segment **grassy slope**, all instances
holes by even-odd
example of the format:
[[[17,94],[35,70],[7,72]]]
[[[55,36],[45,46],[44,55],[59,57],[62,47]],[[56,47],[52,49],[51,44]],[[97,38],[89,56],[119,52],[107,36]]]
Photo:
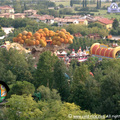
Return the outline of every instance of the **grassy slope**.
[[[109,18],[113,18],[111,17],[116,18],[120,20],[120,15],[116,15],[115,13],[107,14],[107,10],[99,10],[99,12],[90,12],[95,14],[93,15],[99,16],[97,15]],[[65,6],[70,6],[70,0],[65,1],[67,2],[56,2],[55,1],[56,5],[63,4]],[[101,7],[102,6],[103,8],[103,6],[107,7],[110,6],[111,2],[107,3],[102,3]],[[89,4],[86,6],[91,7],[96,7],[96,4]],[[82,4],[78,5],[80,4],[74,4],[74,6],[78,6],[82,7]],[[79,11],[74,11],[76,13]]]

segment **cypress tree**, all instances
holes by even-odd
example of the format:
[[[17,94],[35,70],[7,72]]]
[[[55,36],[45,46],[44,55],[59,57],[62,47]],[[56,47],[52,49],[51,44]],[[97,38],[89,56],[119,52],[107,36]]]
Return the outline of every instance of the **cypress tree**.
[[[83,0],[83,7],[85,7],[85,1]]]
[[[100,1],[100,9],[101,7],[101,0]]]
[[[85,7],[87,7],[87,0],[85,0]]]
[[[73,7],[73,2],[74,1],[70,0],[70,6]]]
[[[99,6],[98,0],[97,1],[97,8],[98,10]]]

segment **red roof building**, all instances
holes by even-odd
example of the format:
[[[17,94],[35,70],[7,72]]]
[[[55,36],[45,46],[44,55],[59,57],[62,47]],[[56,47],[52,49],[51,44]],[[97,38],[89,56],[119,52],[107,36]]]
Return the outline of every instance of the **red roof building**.
[[[103,25],[103,27],[104,25],[106,29],[112,29],[112,26],[113,20],[111,20],[107,18],[100,18],[102,19],[98,19],[97,22]]]
[[[108,18],[104,18],[97,20],[102,23],[107,25],[108,24],[112,24],[113,22],[113,20],[109,20]]]
[[[29,9],[30,10],[26,10],[24,11],[25,15],[27,15],[28,16],[37,14],[37,10]]]
[[[25,18],[25,14],[23,13],[18,13],[14,14],[14,16],[15,20],[17,18]]]
[[[14,13],[14,8],[11,7],[7,5],[3,6],[0,6],[0,11],[1,15],[3,13]]]

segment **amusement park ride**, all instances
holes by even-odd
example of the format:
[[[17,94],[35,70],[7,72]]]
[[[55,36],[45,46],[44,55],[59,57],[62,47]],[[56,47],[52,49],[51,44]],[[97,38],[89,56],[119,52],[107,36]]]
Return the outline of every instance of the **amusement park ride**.
[[[71,60],[74,59],[78,60],[78,62],[83,62],[87,60],[89,56],[89,51],[87,47],[85,48],[87,49],[82,51],[81,48],[81,46],[76,54],[74,48],[69,56],[67,56],[67,52],[65,51],[64,51],[60,53],[58,50],[57,53],[56,53],[59,58],[64,59],[64,60],[66,63],[70,63]]]
[[[64,50],[68,45],[73,43],[73,39],[74,37],[68,32],[64,29],[58,30],[55,32],[51,30],[49,30],[46,28],[42,29],[40,29],[33,34],[32,33],[32,32],[23,31],[23,32],[18,34],[17,36],[13,38],[13,43],[5,43],[5,44],[0,47],[2,47],[6,48],[8,50],[11,48],[16,48],[16,49],[21,51],[25,51],[26,53],[31,52],[35,58],[36,61],[38,61],[40,54],[45,51],[49,51],[48,50],[52,52],[53,53],[57,51],[58,50],[62,49]]]
[[[67,56],[67,52],[65,51],[68,46],[73,43],[73,36],[68,32],[64,29],[58,30],[56,32],[49,30],[46,28],[43,29],[40,29],[33,34],[31,32],[23,31],[23,32],[18,34],[18,36],[13,38],[13,43],[5,42],[5,44],[0,46],[0,47],[5,48],[8,50],[11,48],[17,49],[19,52],[24,51],[24,52],[33,54],[34,57],[37,64],[37,62],[41,53],[48,50],[55,54],[57,56],[65,61],[65,63],[71,63],[69,62],[73,59],[77,59],[79,63],[80,62],[83,62],[87,60],[89,56],[95,56],[99,58],[100,60],[103,58],[120,58],[120,48],[117,44],[113,44],[112,48],[107,46],[107,45],[97,43],[93,44],[90,48],[90,51],[88,47],[86,47],[86,50],[81,51],[81,46],[77,52],[76,54],[74,48],[69,56],[68,54]]]

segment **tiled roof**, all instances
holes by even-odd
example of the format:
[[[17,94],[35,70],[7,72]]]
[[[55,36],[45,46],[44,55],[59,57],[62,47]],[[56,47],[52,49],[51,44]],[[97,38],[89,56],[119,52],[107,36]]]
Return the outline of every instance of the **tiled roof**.
[[[112,24],[113,22],[113,20],[109,20],[108,18],[101,18],[103,19],[99,19],[98,21],[104,24]]]
[[[9,6],[5,5],[6,6],[0,6],[0,9],[15,9]]]
[[[46,15],[42,15],[42,17],[45,17],[47,19],[54,19],[54,16]]]
[[[28,10],[24,10],[24,12],[37,12],[37,10],[30,9]]]
[[[83,22],[87,19],[78,19],[79,22]]]
[[[100,16],[96,16],[95,15],[94,20],[98,20],[104,18]]]
[[[39,20],[46,20],[46,18],[41,16],[40,18],[39,16]]]
[[[48,20],[53,19],[54,19],[54,17],[49,15],[41,15],[43,16],[36,14],[34,15],[28,16],[31,18],[37,18],[41,20],[50,19]]]
[[[80,21],[78,22],[82,21],[85,21],[87,19],[70,19],[60,18],[56,18],[53,20],[60,22],[69,22]]]
[[[23,13],[15,13],[17,14],[13,14],[17,16],[18,14],[18,16],[21,15],[26,15]]]
[[[1,14],[0,15],[13,15],[10,13],[3,13]]]
[[[37,14],[29,16],[29,18],[39,18],[41,16]]]

